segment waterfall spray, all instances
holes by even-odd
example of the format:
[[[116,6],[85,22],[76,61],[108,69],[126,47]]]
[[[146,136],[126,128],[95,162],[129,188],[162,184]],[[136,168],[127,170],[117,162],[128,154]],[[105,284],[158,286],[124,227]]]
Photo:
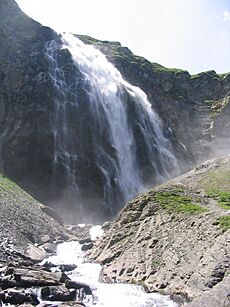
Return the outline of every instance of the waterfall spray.
[[[46,52],[50,65],[50,74],[56,93],[53,130],[55,146],[53,170],[54,186],[56,181],[60,179],[60,164],[62,171],[61,179],[65,188],[65,202],[70,211],[75,207],[79,209],[75,214],[81,217],[89,215],[90,211],[99,210],[98,214],[106,218],[113,216],[124,203],[153,184],[158,184],[168,179],[178,166],[169,141],[164,137],[162,122],[151,106],[145,93],[137,87],[133,86],[123,79],[120,73],[106,58],[101,52],[91,45],[87,45],[71,34],[65,33],[60,36],[61,44],[54,40],[46,45]],[[68,52],[72,59],[76,75],[74,80],[67,80],[66,73],[59,63],[58,53],[60,49]]]

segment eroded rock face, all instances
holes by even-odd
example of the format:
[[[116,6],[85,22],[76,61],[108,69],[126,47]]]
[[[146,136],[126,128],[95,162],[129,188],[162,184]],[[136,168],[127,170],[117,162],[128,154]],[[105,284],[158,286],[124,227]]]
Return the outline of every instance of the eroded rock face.
[[[215,296],[215,291],[227,282],[230,266],[230,218],[228,209],[230,205],[230,155],[221,158],[208,161],[187,174],[172,180],[136,198],[127,204],[115,221],[105,233],[101,240],[93,248],[89,257],[103,264],[103,280],[110,280],[144,284],[151,291],[160,291],[173,294],[174,299],[180,297],[181,301],[191,300],[197,298],[207,291]],[[228,299],[228,291],[224,291],[220,298],[225,303]],[[202,306],[217,306],[212,304]]]

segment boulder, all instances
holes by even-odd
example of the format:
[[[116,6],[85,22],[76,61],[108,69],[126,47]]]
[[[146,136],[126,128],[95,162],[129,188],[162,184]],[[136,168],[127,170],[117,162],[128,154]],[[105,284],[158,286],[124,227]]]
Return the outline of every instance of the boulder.
[[[92,249],[94,245],[94,243],[93,242],[89,242],[84,244],[83,244],[81,248],[82,251],[86,251]]]
[[[86,295],[92,295],[92,289],[91,291],[90,286],[84,283],[78,282],[71,280],[66,280],[65,284],[68,289],[72,289],[70,288],[77,289],[83,289]]]
[[[41,296],[43,300],[54,301],[74,301],[76,298],[76,289],[67,289],[63,286],[50,286],[48,287],[43,287],[41,290]]]
[[[59,268],[62,272],[66,272],[71,271],[77,268],[77,265],[73,264],[63,264],[59,266]]]

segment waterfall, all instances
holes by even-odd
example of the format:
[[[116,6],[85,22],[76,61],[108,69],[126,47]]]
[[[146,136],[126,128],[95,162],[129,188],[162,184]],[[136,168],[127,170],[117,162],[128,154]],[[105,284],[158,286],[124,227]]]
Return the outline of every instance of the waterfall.
[[[177,167],[177,162],[172,150],[170,142],[164,137],[162,122],[151,106],[145,93],[137,87],[133,86],[123,79],[120,73],[106,58],[99,50],[90,45],[86,45],[72,34],[65,33],[60,35],[60,41],[56,40],[47,43],[45,50],[49,63],[49,73],[55,92],[53,130],[54,138],[53,180],[54,191],[62,189],[62,200],[57,200],[62,208],[66,209],[65,214],[70,213],[67,217],[69,222],[82,221],[99,221],[114,216],[122,205],[136,195],[150,186],[163,182],[170,177]],[[74,214],[73,207],[77,208]]]

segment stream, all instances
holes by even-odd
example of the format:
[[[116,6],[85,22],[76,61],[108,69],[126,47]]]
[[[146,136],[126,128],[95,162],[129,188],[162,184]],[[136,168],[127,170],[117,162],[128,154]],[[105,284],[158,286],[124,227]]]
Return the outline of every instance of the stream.
[[[167,296],[164,296],[157,293],[146,293],[142,287],[136,285],[120,283],[102,283],[98,282],[101,269],[101,265],[94,263],[89,263],[85,262],[85,253],[81,250],[81,246],[78,242],[74,241],[72,242],[66,242],[58,245],[56,255],[52,256],[45,260],[51,262],[56,265],[67,264],[73,264],[77,265],[77,268],[66,274],[73,280],[87,284],[92,288],[93,295],[88,295],[83,302],[87,307],[95,306],[114,307],[174,307],[178,306]],[[102,233],[100,226],[94,226],[91,230],[91,238],[94,239]]]

